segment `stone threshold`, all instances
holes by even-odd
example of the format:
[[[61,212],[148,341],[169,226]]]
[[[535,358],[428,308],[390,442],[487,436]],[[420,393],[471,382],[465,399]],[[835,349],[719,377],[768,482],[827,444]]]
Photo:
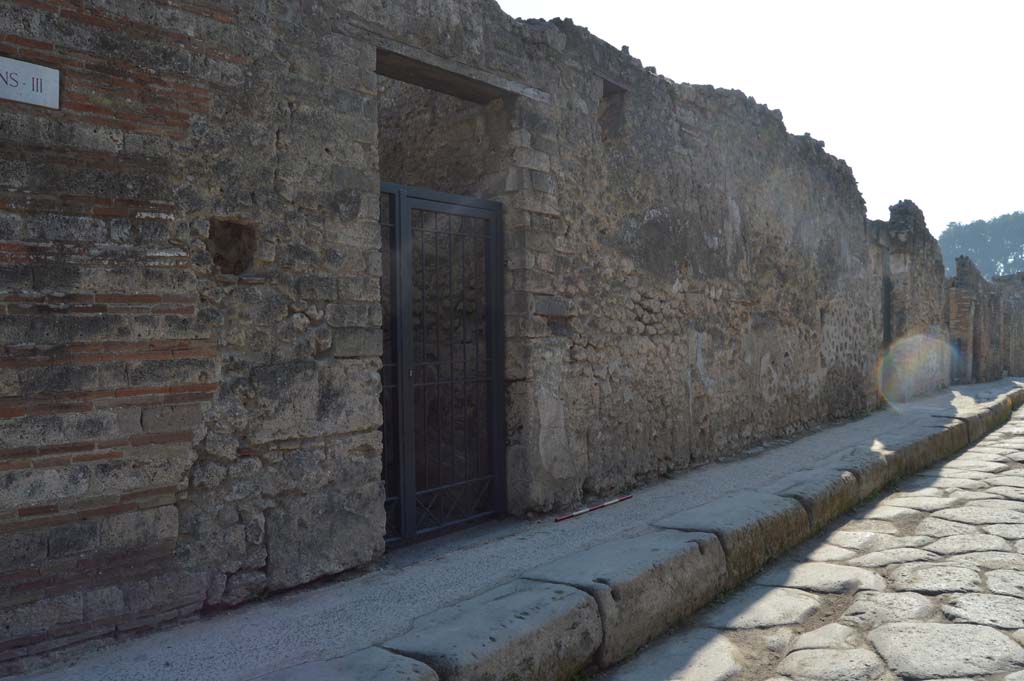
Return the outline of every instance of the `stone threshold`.
[[[259,677],[263,681],[361,681],[382,678],[449,681],[512,678],[540,681],[566,681],[586,671],[605,669],[633,655],[641,647],[676,626],[721,595],[746,582],[771,561],[812,536],[837,518],[901,479],[956,454],[1006,422],[1013,410],[1024,404],[1024,389],[1018,387],[971,411],[942,416],[933,433],[891,446],[862,446],[823,458],[818,466],[769,483],[760,491],[742,492],[650,521],[647,533],[603,543],[538,567],[496,588],[416,619],[408,632],[371,647],[331,660],[304,663]]]

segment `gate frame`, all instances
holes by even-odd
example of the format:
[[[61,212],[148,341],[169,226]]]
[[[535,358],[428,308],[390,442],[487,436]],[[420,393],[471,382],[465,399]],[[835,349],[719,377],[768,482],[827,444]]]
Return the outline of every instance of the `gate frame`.
[[[389,546],[435,535],[485,517],[506,515],[508,498],[505,395],[504,233],[503,203],[382,181],[379,193],[393,195],[394,236],[390,261],[392,265],[391,291],[380,293],[392,296],[392,313],[395,317],[396,412],[398,421],[400,534],[386,539]],[[412,257],[412,208],[428,209],[437,208],[449,214],[485,218],[492,221],[492,245],[486,257],[486,299],[491,306],[487,321],[488,349],[492,357],[493,377],[488,391],[487,420],[489,430],[487,443],[493,478],[490,511],[454,521],[423,531],[417,531],[415,421],[412,411],[414,391],[412,369],[414,360],[413,339],[411,331],[412,299],[411,267],[406,268]]]

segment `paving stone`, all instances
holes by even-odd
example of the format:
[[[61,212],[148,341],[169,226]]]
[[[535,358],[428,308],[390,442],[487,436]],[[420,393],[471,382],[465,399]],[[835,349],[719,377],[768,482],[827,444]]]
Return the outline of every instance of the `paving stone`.
[[[952,596],[942,607],[943,612],[947,619],[956,622],[986,625],[1009,629],[1024,628],[1024,600],[1012,596],[980,593],[969,593]]]
[[[886,671],[882,660],[873,652],[863,649],[851,650],[801,650],[789,653],[777,670],[795,681],[871,681],[880,677]]]
[[[1014,500],[1024,500],[1024,488],[1003,486],[990,486],[986,491],[991,494],[997,495]]]
[[[919,472],[915,477],[920,478],[943,479],[956,479],[985,480],[992,476],[991,474],[978,471],[965,470],[963,469],[950,468],[948,469],[932,469]]]
[[[598,654],[598,665],[607,667],[623,659],[694,611],[707,604],[725,588],[727,577],[726,558],[715,535],[665,530],[605,543],[529,571],[523,576],[528,579],[565,584],[586,591],[598,602],[605,636]]]
[[[1006,486],[1011,487],[1024,488],[1024,478],[1017,476],[1010,476],[1005,475],[1001,476],[988,477],[987,481],[990,487],[995,487]]]
[[[912,509],[895,506],[882,505],[871,509],[857,513],[855,517],[867,520],[881,520],[898,522],[912,520],[922,517],[924,513]]]
[[[1024,524],[1024,513],[1009,510],[985,508],[973,506],[962,507],[946,509],[935,512],[932,517],[947,520],[977,525],[996,524]]]
[[[803,554],[803,559],[806,560],[820,562],[842,562],[858,555],[857,551],[828,544],[823,544]]]
[[[1010,540],[1015,540],[1024,539],[1024,525],[1010,524],[994,524],[984,526],[984,532]]]
[[[862,531],[854,531],[838,530],[826,536],[825,541],[840,547],[855,550],[869,550],[875,548],[880,538],[891,536],[874,532]]]
[[[941,564],[911,564],[898,566],[890,570],[888,580],[892,589],[899,591],[914,591],[924,593],[971,592],[981,591],[981,580],[977,570],[962,566]]]
[[[858,646],[860,638],[859,632],[854,628],[838,623],[831,623],[799,636],[791,647],[792,651],[808,649],[851,649]]]
[[[1014,552],[990,552],[976,552],[952,555],[944,559],[949,563],[970,565],[990,570],[997,569],[1011,569],[1024,570],[1024,555]]]
[[[1024,502],[1006,499],[991,499],[987,500],[980,500],[969,502],[968,506],[986,508],[992,508],[1010,510],[1024,512]]]
[[[609,672],[601,681],[718,681],[726,681],[739,675],[742,671],[739,649],[723,635],[714,629],[690,629],[659,642],[646,649],[644,653]],[[503,675],[494,678],[508,678]]]
[[[967,624],[921,623],[892,623],[883,625],[871,631],[868,637],[890,669],[900,676],[915,679],[923,679],[978,676],[1013,671],[1024,665],[1024,649],[1008,637],[992,628]]]
[[[999,473],[1007,470],[1008,466],[1006,464],[983,461],[954,459],[943,466],[943,470],[952,469],[958,469],[974,471],[985,473]]]
[[[677,530],[712,533],[717,536],[725,552],[728,564],[730,586],[738,585],[769,561],[809,536],[810,528],[807,513],[797,501],[769,494],[750,492],[733,496],[677,513],[653,523],[657,527]]]
[[[987,461],[995,463],[1006,463],[1007,460],[1004,454],[1007,450],[999,449],[988,447],[975,447],[957,457],[956,461]]]
[[[1009,551],[1013,549],[1007,540],[1000,537],[986,534],[956,535],[942,538],[926,546],[927,551],[945,555],[983,551]]]
[[[863,628],[872,628],[879,625],[891,622],[928,619],[938,612],[938,606],[930,599],[922,594],[910,592],[899,593],[887,592],[861,592],[842,615],[839,621]]]
[[[985,578],[988,590],[993,593],[1024,598],[1024,573],[1014,570],[993,570],[986,573]]]
[[[985,491],[967,490],[951,490],[950,493],[949,498],[956,501],[962,501],[982,499],[991,499],[998,498],[997,495],[991,494],[990,488],[986,488]]]
[[[955,489],[978,490],[985,489],[988,485],[983,481],[971,479],[950,477],[930,479],[915,476],[902,483],[901,482],[900,490],[927,490]]]
[[[290,667],[259,677],[258,681],[375,681],[381,679],[387,679],[397,681],[438,681],[438,676],[430,667],[414,659],[394,654],[380,648],[373,647],[330,660],[308,662]]]
[[[840,530],[852,532],[869,532],[895,535],[900,533],[897,526],[890,522],[882,520],[873,520],[857,519],[849,521],[841,526]]]
[[[864,554],[857,558],[847,561],[847,564],[862,567],[881,567],[892,564],[925,561],[937,558],[936,554],[922,549],[914,548],[896,548]]]
[[[957,505],[956,500],[945,497],[941,497],[921,496],[922,497],[893,497],[885,499],[881,503],[886,506],[897,506],[927,512],[931,512]]]
[[[797,638],[797,634],[790,627],[778,627],[766,630],[765,629],[761,639],[766,649],[774,653],[781,654],[789,651],[792,642]]]
[[[940,537],[969,534],[977,534],[983,531],[974,525],[964,523],[954,522],[933,517],[928,517],[921,521],[915,529],[915,532],[924,535],[929,535],[935,537]]]
[[[444,608],[415,620],[412,630],[381,645],[386,649],[421,660],[437,671],[443,679],[454,681],[489,678],[566,678],[585,666],[596,652],[602,640],[601,620],[596,601],[583,591],[568,586],[517,580],[450,607]]]
[[[905,490],[901,489],[890,494],[886,499],[895,498],[913,498],[917,497],[936,498],[951,498],[952,494],[962,490],[952,490],[925,488],[926,489]]]
[[[721,629],[744,629],[763,628],[802,623],[817,612],[820,606],[820,597],[794,589],[751,586],[733,595],[722,605],[716,607],[701,620],[708,626]]]
[[[782,564],[767,571],[756,578],[754,582],[764,585],[789,587],[824,593],[850,593],[862,590],[885,590],[885,580],[878,574],[863,568],[822,563],[804,563],[802,564]]]

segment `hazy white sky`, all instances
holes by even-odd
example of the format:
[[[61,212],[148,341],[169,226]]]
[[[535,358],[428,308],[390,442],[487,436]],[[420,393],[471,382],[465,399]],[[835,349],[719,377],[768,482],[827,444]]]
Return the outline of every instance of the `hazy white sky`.
[[[871,218],[888,218],[888,206],[907,197],[923,208],[930,230],[937,235],[952,221],[970,222],[1024,209],[1024,0],[858,0],[854,2],[791,0],[661,0],[497,0],[509,15],[525,18],[569,17],[614,46],[629,45],[631,54],[675,81],[739,89],[773,109],[781,109],[790,133],[808,133],[826,143],[826,150],[852,166]]]

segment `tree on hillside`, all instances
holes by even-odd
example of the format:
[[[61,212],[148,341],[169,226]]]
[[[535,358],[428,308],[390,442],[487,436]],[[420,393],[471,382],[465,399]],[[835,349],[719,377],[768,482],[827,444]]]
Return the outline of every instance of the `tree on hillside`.
[[[988,221],[980,220],[967,224],[951,223],[938,239],[948,277],[955,273],[955,258],[961,255],[968,255],[984,276],[988,278],[1024,271],[1024,212],[1015,212]]]

